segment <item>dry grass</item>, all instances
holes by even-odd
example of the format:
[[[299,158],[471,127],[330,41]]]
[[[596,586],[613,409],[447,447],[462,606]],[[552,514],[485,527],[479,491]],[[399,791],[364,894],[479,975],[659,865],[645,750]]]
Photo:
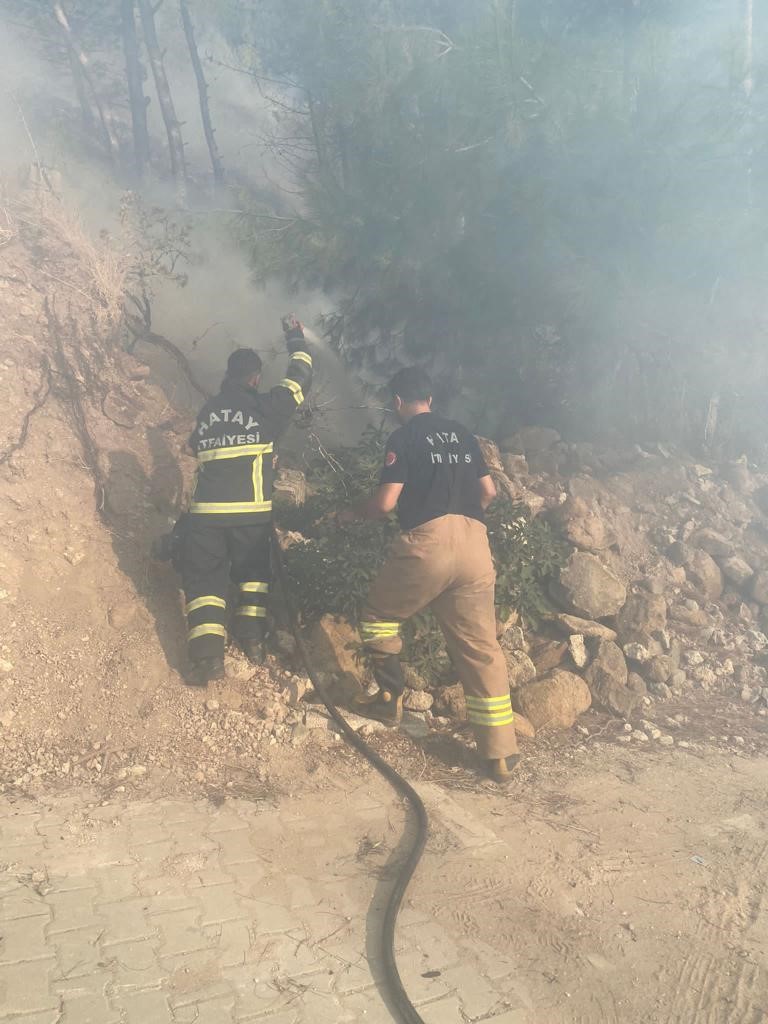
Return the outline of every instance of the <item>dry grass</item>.
[[[37,270],[41,275],[85,300],[85,311],[105,334],[114,330],[123,321],[125,294],[129,278],[136,256],[105,238],[94,239],[88,232],[76,212],[50,191],[29,189],[9,205],[13,220],[40,235],[45,250]]]

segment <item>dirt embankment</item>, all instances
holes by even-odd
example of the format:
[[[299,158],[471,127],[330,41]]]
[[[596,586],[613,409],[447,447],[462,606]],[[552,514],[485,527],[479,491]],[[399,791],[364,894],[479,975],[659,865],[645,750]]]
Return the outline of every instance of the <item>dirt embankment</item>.
[[[179,784],[223,785],[223,762],[257,775],[270,748],[290,739],[298,718],[278,695],[292,677],[280,669],[253,674],[237,656],[230,657],[230,679],[213,693],[201,694],[183,687],[184,628],[176,574],[150,559],[150,541],[166,530],[180,506],[193,465],[184,451],[197,398],[180,383],[179,365],[156,345],[140,344],[128,355],[123,324],[123,293],[131,267],[110,248],[94,244],[55,198],[32,193],[9,201],[9,226],[0,255],[0,400],[4,411],[0,445],[0,727],[3,743],[0,779],[5,786],[26,789],[55,780],[103,778],[119,789],[157,764]]]
[[[123,304],[132,264],[113,247],[92,242],[55,199],[34,194],[8,201],[9,223],[0,248],[0,396],[4,413],[0,449],[0,722],[3,744],[0,785],[31,791],[55,781],[100,780],[108,790],[139,785],[144,775],[214,791],[292,781],[322,764],[322,751],[336,744],[325,719],[302,700],[308,685],[286,656],[255,672],[232,651],[226,680],[202,694],[183,686],[184,628],[177,577],[149,557],[150,540],[165,530],[181,503],[193,466],[183,450],[199,396],[185,382],[178,361],[155,340],[126,351]],[[699,753],[710,743],[730,752],[758,752],[768,737],[765,636],[768,535],[760,505],[764,478],[742,466],[707,467],[667,450],[611,452],[562,442],[553,431],[537,428],[505,443],[494,456],[511,494],[556,520],[578,551],[554,596],[570,610],[534,634],[511,625],[505,638],[516,702],[545,717],[532,760],[542,767],[576,743],[675,744]],[[462,784],[472,763],[471,740],[461,719],[461,702],[410,694],[410,731],[422,749],[397,736],[375,739],[403,763],[436,780]],[[554,696],[559,701],[578,672],[585,676],[595,700],[574,731],[553,737],[546,729]],[[562,685],[554,695],[549,683],[554,672]]]

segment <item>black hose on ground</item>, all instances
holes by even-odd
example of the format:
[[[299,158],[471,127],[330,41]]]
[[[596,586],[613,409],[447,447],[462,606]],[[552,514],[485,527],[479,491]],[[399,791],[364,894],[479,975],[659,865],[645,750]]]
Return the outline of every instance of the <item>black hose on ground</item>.
[[[301,633],[295,608],[291,600],[289,582],[278,538],[273,529],[272,537],[276,575],[283,593],[291,628],[301,658],[314,688],[347,742],[362,755],[411,806],[416,817],[416,835],[412,848],[397,875],[385,910],[382,932],[382,942],[385,978],[394,1004],[400,1016],[402,1024],[425,1024],[408,996],[401,979],[394,951],[394,941],[397,918],[405,893],[421,858],[427,840],[429,823],[423,802],[411,785],[352,729],[333,703],[314,669]]]

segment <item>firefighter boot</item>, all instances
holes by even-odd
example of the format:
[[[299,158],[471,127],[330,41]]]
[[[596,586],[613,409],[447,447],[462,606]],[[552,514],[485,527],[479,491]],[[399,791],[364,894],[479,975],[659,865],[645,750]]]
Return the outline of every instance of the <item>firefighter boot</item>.
[[[396,726],[402,721],[402,706],[405,681],[398,655],[374,656],[373,673],[380,690],[374,695],[363,694],[353,700],[351,709],[362,716],[375,719],[389,725]]]
[[[398,695],[389,690],[381,689],[373,695],[364,694],[352,700],[351,709],[356,713],[363,717],[374,719],[391,726],[399,725],[402,719],[402,694]]]
[[[503,758],[490,760],[486,762],[486,772],[489,777],[497,783],[502,785],[506,784],[511,780],[513,772],[520,760],[520,755],[514,754]]]
[[[248,635],[242,635],[236,636],[237,643],[252,665],[262,665],[266,657],[265,642],[267,635],[267,631],[261,620],[249,620]]]
[[[204,658],[194,663],[190,672],[186,678],[187,684],[191,686],[205,688],[210,681],[221,680],[225,674],[224,660],[220,657],[213,658]]]
[[[245,638],[238,641],[240,647],[250,663],[257,666],[263,664],[265,659],[265,651],[263,638]]]

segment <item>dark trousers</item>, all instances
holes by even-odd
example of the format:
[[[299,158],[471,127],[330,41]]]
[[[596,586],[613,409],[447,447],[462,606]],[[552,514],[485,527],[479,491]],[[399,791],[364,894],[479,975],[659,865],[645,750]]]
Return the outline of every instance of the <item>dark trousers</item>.
[[[185,525],[181,568],[188,628],[188,651],[192,661],[223,656],[228,618],[227,603],[231,582],[238,587],[238,595],[232,618],[232,633],[240,639],[262,639],[266,631],[266,609],[271,577],[270,543],[272,527],[268,524],[249,526],[221,526],[209,521],[216,518],[191,515]]]

